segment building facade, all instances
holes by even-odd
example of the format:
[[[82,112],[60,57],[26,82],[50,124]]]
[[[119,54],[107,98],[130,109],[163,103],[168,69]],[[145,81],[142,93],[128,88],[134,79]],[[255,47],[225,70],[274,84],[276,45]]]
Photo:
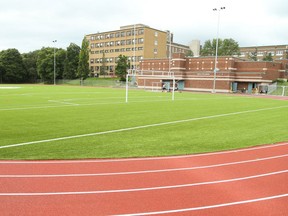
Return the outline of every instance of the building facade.
[[[176,80],[177,88],[180,90],[197,91],[206,91],[213,92],[214,72],[215,57],[186,57],[182,54],[174,54],[172,59],[144,59],[140,64],[140,71],[142,71],[138,77],[138,87],[143,88],[151,87],[157,83],[165,83],[168,88],[172,86],[172,81],[170,77],[164,78],[157,78],[156,74],[170,74],[168,73],[163,73],[168,71],[173,72]],[[268,85],[279,79],[288,79],[288,72],[287,61],[271,62],[264,62],[246,61],[242,59],[234,57],[219,57],[217,67],[220,70],[216,73],[215,86],[216,92],[235,92],[244,91],[250,93],[264,85]],[[145,75],[154,75],[152,76],[143,76]],[[157,85],[161,86],[162,84]]]
[[[264,57],[268,56],[270,53],[274,61],[275,60],[279,60],[288,59],[288,45],[275,45],[271,46],[256,46],[244,47],[240,47],[240,55],[239,57],[248,59],[252,57],[250,56],[256,56],[254,57],[258,60],[256,61],[262,61]]]
[[[99,74],[102,66],[108,75],[114,75],[119,55],[123,55],[127,56],[130,62],[131,68],[139,68],[139,64],[143,59],[166,58],[170,50],[175,53],[184,53],[188,51],[189,47],[184,45],[173,43],[173,35],[168,31],[164,31],[149,27],[149,26],[141,24],[137,24],[133,25],[123,26],[120,29],[111,31],[92,34],[86,35],[90,45],[89,65],[92,73]]]

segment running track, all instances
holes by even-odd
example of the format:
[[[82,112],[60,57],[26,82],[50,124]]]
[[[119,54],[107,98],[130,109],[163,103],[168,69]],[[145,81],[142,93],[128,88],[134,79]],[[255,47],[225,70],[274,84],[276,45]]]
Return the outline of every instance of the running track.
[[[206,215],[227,215],[232,216],[243,215],[248,216],[261,215],[288,215],[288,143],[280,143],[273,145],[269,145],[239,150],[186,156],[133,159],[105,160],[55,161],[0,161],[0,211],[2,216],[35,215],[94,215]]]

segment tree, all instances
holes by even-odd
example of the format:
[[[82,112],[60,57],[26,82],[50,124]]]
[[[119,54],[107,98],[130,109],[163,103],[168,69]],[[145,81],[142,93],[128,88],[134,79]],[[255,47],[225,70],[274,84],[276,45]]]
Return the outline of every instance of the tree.
[[[130,68],[130,62],[128,61],[128,57],[124,55],[119,55],[116,67],[115,69],[117,77],[119,77],[121,81],[125,81],[126,80],[126,76],[128,68]]]
[[[31,52],[22,54],[22,55],[24,66],[26,70],[27,74],[26,73],[26,78],[25,80],[29,82],[34,82],[36,81],[38,77],[37,68],[37,62],[38,54],[39,50],[38,50]]]
[[[17,49],[9,49],[0,52],[0,57],[1,73],[1,77],[3,82],[14,83],[19,83],[25,81],[26,75],[26,70],[24,66],[23,60],[21,55]]]
[[[43,47],[38,53],[37,64],[37,68],[38,74],[45,84],[46,83],[50,83],[50,84],[54,82],[54,48],[49,48],[51,47],[45,48]],[[56,64],[56,72],[55,70],[56,79],[62,79],[63,77],[64,66],[66,55],[66,51],[63,49],[57,49],[55,50]]]
[[[248,58],[253,61],[257,61],[258,60],[257,56],[258,54],[258,50],[256,47],[254,52],[250,52]]]
[[[268,55],[266,55],[263,59],[263,61],[273,61],[272,53],[270,52],[269,51]]]
[[[221,40],[223,39],[218,39],[218,51],[217,52],[218,56],[223,56],[240,55],[240,50],[238,42],[232,39],[227,39]],[[216,54],[216,48],[217,40],[215,39],[214,38],[211,42],[210,40],[205,41],[203,48],[201,50],[201,56],[215,56]]]
[[[63,78],[66,79],[75,79],[77,75],[77,71],[79,62],[79,56],[81,48],[77,45],[73,43],[70,43],[69,47],[67,47],[66,58],[65,57],[64,67]]]
[[[37,67],[38,74],[44,83],[53,83],[54,77],[54,49],[49,47],[48,48],[44,48],[44,47],[38,52]]]
[[[192,50],[188,50],[185,54],[185,57],[193,57],[194,55],[194,54]]]
[[[88,41],[85,36],[83,40],[82,39],[82,43],[81,50],[79,56],[79,62],[78,66],[77,75],[80,79],[86,79],[88,76],[90,71],[89,66],[89,41]]]

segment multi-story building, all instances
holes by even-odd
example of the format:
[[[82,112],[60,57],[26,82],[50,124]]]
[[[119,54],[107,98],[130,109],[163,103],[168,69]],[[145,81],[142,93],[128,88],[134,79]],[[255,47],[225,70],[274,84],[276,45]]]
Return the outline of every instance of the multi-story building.
[[[173,43],[173,35],[168,31],[164,31],[149,27],[149,26],[141,24],[137,24],[133,25],[123,26],[118,30],[116,30],[86,35],[86,37],[89,41],[90,45],[90,52],[89,61],[91,72],[100,74],[100,69],[102,66],[107,74],[114,75],[119,55],[126,55],[130,61],[131,68],[139,68],[139,62],[144,59],[165,58],[169,55],[170,49],[172,53],[185,53],[189,50],[189,46]]]
[[[217,66],[218,70],[214,79],[214,73],[215,57],[186,57],[182,54],[174,54],[172,59],[145,59],[141,61],[139,74],[137,82],[139,88],[152,88],[155,83],[158,83],[157,87],[160,88],[165,83],[166,87],[171,88],[172,80],[168,75],[173,73],[179,90],[198,91],[207,91],[212,92],[214,82],[215,80],[215,88],[216,92],[234,92],[243,91],[251,93],[256,89],[260,90],[261,86],[266,86],[278,79],[283,79],[287,80],[288,76],[288,64],[287,60],[284,60],[276,62],[264,62],[248,61],[235,57],[219,57],[217,61],[218,62]],[[168,77],[163,77],[164,74]]]
[[[278,60],[287,59],[288,57],[288,45],[274,45],[270,46],[256,46],[244,47],[240,47],[240,57],[248,59],[252,57],[250,56],[255,56],[255,57],[258,61],[262,61],[264,57],[268,56],[270,53],[274,60]]]

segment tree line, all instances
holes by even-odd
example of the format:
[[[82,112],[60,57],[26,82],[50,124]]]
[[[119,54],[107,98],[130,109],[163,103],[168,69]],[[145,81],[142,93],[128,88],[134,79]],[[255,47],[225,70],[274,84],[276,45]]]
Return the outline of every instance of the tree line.
[[[89,65],[89,41],[84,37],[81,47],[73,43],[68,46],[66,50],[59,48],[43,47],[42,49],[22,54],[21,55],[17,49],[11,49],[0,51],[0,83],[27,83],[36,82],[39,78],[45,83],[53,83],[54,79],[54,53],[56,58],[56,79],[75,79],[77,78],[84,79],[88,77],[90,72]],[[239,43],[232,39],[218,39],[218,56],[225,56],[240,55],[240,49],[238,44]],[[126,56],[124,55],[120,55],[116,68],[116,74],[121,80],[125,80],[125,75],[130,64]],[[203,56],[216,56],[217,39],[207,40],[201,48],[200,55]],[[255,54],[251,53],[250,60],[257,61],[257,50]],[[267,55],[263,61],[272,61],[273,59],[271,55]]]
[[[84,79],[88,77],[89,73],[89,43],[85,37],[82,42],[82,46],[81,48],[74,43],[70,43],[67,49],[46,47],[27,53],[20,54],[18,50],[14,48],[0,51],[0,83],[33,83],[40,79],[45,83],[53,83],[54,79],[54,53],[56,58],[55,71],[56,79],[71,79],[80,78]]]

